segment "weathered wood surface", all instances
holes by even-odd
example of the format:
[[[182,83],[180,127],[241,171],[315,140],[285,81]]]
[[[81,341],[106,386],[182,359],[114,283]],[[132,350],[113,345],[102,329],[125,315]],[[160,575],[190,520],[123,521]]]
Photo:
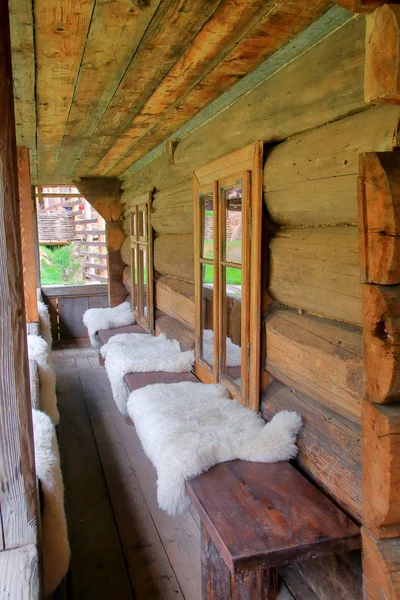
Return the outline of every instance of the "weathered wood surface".
[[[397,405],[383,406],[365,402],[363,408],[363,422],[362,426],[363,442],[363,523],[373,535],[380,538],[400,536],[400,411]]]
[[[130,266],[126,266],[123,270],[122,277],[122,282],[125,286],[126,290],[129,294],[132,294],[132,285],[131,270]]]
[[[161,383],[167,384],[172,383],[177,383],[185,381],[189,381],[195,383],[199,380],[190,372],[183,372],[179,373],[171,372],[156,371],[154,372],[143,372],[129,373],[124,376],[124,381],[130,392],[141,388],[150,385]]]
[[[396,152],[388,152],[380,153],[372,152],[360,154],[359,163],[359,180],[360,252],[363,281],[378,284],[400,284],[400,155]]]
[[[124,202],[130,196],[146,191],[149,185],[155,185],[159,192],[191,179],[192,170],[258,139],[262,139],[267,144],[275,143],[293,135],[366,108],[363,97],[365,37],[365,22],[361,19],[350,21],[276,73],[214,118],[181,141],[175,152],[173,165],[168,165],[165,153],[126,178],[122,186],[126,191],[123,196]],[[296,90],[296,103],[293,99],[293,90]]]
[[[300,393],[296,392],[277,382],[273,382],[262,397],[261,410],[264,418],[269,420],[280,410],[293,410],[302,415],[304,422],[298,436],[299,453],[296,462],[312,481],[356,520],[360,523],[362,512],[361,492],[362,488],[361,469],[361,430],[359,426]]]
[[[283,304],[302,309],[314,314],[356,324],[361,324],[361,299],[360,264],[358,242],[358,229],[353,227],[322,228],[278,231],[270,243],[270,254],[271,266],[269,292],[273,299]]]
[[[123,207],[121,203],[121,183],[117,178],[99,177],[86,177],[73,182],[82,195],[95,209],[103,218],[106,222],[119,221],[122,213]]]
[[[277,4],[270,0],[260,3],[255,0],[247,0],[239,3],[235,0],[229,0],[220,4],[212,16],[145,104],[124,135],[117,143],[110,158],[99,168],[112,167],[110,173],[118,175],[127,169],[132,163],[176,131],[178,127],[195,115],[204,107],[241,79],[249,71],[255,67],[314,20],[330,6],[329,0],[319,0],[301,8],[295,7],[289,2]],[[116,164],[117,150],[123,158]]]
[[[35,206],[31,191],[31,185],[29,161],[29,150],[26,148],[18,148],[17,152],[18,166],[19,211],[20,215],[21,241],[24,294],[25,310],[25,317],[27,322],[38,322],[37,294],[37,280],[35,254],[34,220],[36,217]]]
[[[203,600],[256,600],[277,600],[278,594],[278,578],[276,569],[260,569],[252,571],[246,571],[235,574],[232,574],[222,558],[215,545],[203,525],[201,531],[202,596]]]
[[[106,329],[102,329],[98,331],[98,336],[102,344],[107,343],[111,337],[118,334],[127,333],[141,333],[145,334],[146,333],[138,324],[121,327]]]
[[[178,339],[182,351],[193,350],[195,343],[195,331],[169,315],[165,314],[158,310],[156,313],[155,328],[156,336],[161,333],[165,333],[169,339]]]
[[[107,264],[108,284],[108,298],[110,307],[117,306],[123,302],[126,297],[126,289],[122,281],[122,274],[125,266],[121,256],[121,247],[126,237],[123,230],[122,221],[116,222],[106,222],[106,229]]]
[[[365,390],[363,361],[362,356],[363,346],[361,329],[344,323],[339,323],[305,314],[299,315],[295,310],[282,308],[273,308],[267,316],[265,324],[266,346],[266,356],[265,369],[276,379],[294,389],[307,395],[313,399],[359,423],[361,415],[361,406]]]
[[[381,6],[389,0],[336,0],[336,3],[340,6],[350,11],[358,13],[370,12]]]
[[[131,265],[131,261],[130,242],[130,237],[128,234],[121,247],[121,257],[125,265]],[[125,223],[123,223],[123,228],[125,232]]]
[[[157,234],[193,234],[193,197],[192,182],[186,184],[180,185],[164,191],[155,193],[152,205],[151,223]]]
[[[23,281],[18,193],[18,174],[16,149],[8,7],[3,1],[0,5],[0,210],[0,348],[0,467],[1,513],[0,535],[3,548],[8,549],[36,542],[38,509],[36,491],[32,422],[24,308]]]
[[[361,543],[359,529],[325,496],[287,462],[265,464],[236,460],[218,464],[205,473],[187,482],[186,488],[206,530],[232,573],[254,568],[269,568],[317,556],[359,548]],[[224,510],[228,501],[229,511]]]
[[[34,544],[29,544],[22,547],[0,552],[0,595],[3,600],[36,600],[40,597],[38,553],[37,548]]]
[[[395,600],[400,597],[400,538],[381,540],[375,538],[368,532],[366,528],[362,528],[363,557],[364,583],[364,600],[375,600],[380,599]]]
[[[189,281],[194,281],[194,244],[193,235],[161,235],[156,238],[154,242],[154,269],[161,274],[170,276]]]
[[[400,400],[400,292],[400,286],[382,286],[370,284],[363,284],[363,316],[364,338],[364,355],[366,379],[366,386],[368,398],[371,402],[382,403],[396,402]]]
[[[89,297],[107,295],[107,284],[79,284],[77,285],[45,285],[40,288],[45,299],[66,296],[91,296]]]
[[[192,283],[166,276],[161,276],[155,283],[155,289],[156,307],[160,310],[194,329],[195,325],[195,314],[194,291],[194,287]]]
[[[365,101],[372,103],[400,103],[400,69],[399,65],[400,53],[400,6],[385,3],[366,17],[366,43],[365,66]]]
[[[288,588],[297,600],[363,600],[363,584],[360,552],[354,552],[328,556],[301,562],[283,567],[279,571]]]
[[[358,158],[360,152],[377,152],[390,151],[399,144],[397,134],[400,115],[400,107],[386,106],[365,111],[301,134],[273,147],[267,153],[264,169],[264,200],[269,214],[279,225],[287,227],[341,224],[353,224],[358,221],[356,192],[359,169]]]

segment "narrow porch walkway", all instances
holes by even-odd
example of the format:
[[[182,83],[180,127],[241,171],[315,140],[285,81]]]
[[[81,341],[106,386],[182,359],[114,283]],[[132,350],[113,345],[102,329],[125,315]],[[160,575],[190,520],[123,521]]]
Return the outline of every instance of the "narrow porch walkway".
[[[133,427],[126,424],[116,408],[104,368],[99,367],[97,353],[90,348],[67,344],[59,347],[52,352],[57,374],[57,394],[60,412],[59,441],[66,496],[67,519],[72,555],[70,572],[67,584],[67,596],[73,600],[109,599],[122,600],[134,598],[138,600],[201,600],[200,559],[200,534],[197,516],[189,513],[178,519],[170,518],[158,508],[156,498],[156,472],[144,455]]]

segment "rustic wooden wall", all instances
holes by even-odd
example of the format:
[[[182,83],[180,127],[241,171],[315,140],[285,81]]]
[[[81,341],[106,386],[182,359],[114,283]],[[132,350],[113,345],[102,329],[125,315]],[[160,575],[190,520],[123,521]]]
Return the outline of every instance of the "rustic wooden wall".
[[[364,101],[364,60],[365,18],[358,17],[351,20],[178,144],[174,154],[174,164],[169,164],[165,154],[160,155],[124,182],[122,200],[128,208],[131,198],[155,185],[151,224],[155,232],[154,260],[156,283],[157,331],[173,331],[188,347],[194,338],[193,229],[192,170],[257,139],[265,141],[264,208],[273,232],[263,257],[268,282],[264,293],[274,301],[264,319],[263,345],[264,395],[261,410],[267,419],[283,408],[298,411],[305,419],[299,442],[298,467],[357,521],[361,523],[361,404],[365,391],[362,334],[362,309],[357,199],[358,157],[360,152],[389,151],[398,146],[399,106],[369,106]],[[360,552],[348,557],[336,557],[284,570],[282,574],[292,592],[303,585],[319,598],[357,600],[362,597]]]

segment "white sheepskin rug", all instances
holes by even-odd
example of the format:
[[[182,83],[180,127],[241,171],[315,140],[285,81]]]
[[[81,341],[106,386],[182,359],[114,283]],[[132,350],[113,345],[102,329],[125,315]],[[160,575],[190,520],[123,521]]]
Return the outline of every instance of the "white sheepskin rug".
[[[159,506],[171,516],[181,515],[189,508],[190,502],[185,490],[185,481],[195,477],[218,463],[236,459],[258,462],[274,462],[290,460],[297,455],[296,436],[302,424],[301,418],[296,412],[280,411],[267,425],[260,415],[245,407],[235,400],[229,399],[227,390],[219,384],[208,384],[189,382],[148,385],[131,393],[127,406],[127,411],[134,424],[146,454],[155,467],[158,475],[157,492]]]
[[[30,361],[35,361],[38,367],[40,390],[40,410],[46,413],[56,426],[59,422],[59,414],[57,406],[56,389],[56,377],[50,354],[50,349],[47,343],[42,337],[35,335],[28,335],[28,356]]]
[[[43,496],[41,523],[42,533],[44,593],[45,597],[53,593],[67,572],[69,566],[70,552],[64,506],[64,492],[57,441],[54,427],[49,417],[41,411],[32,411],[33,420],[36,472],[41,484]]]
[[[52,344],[52,338],[51,329],[50,316],[48,308],[46,304],[40,300],[38,300],[38,310],[39,318],[40,334],[45,340],[51,350]]]
[[[233,342],[228,336],[226,339],[226,367],[236,367],[241,365],[241,347]],[[209,330],[203,330],[203,357],[209,364],[213,364],[214,350],[214,340],[213,331],[208,329]]]
[[[126,405],[128,398],[128,393],[123,378],[127,373],[156,371],[171,372],[190,372],[194,361],[194,351],[181,352],[178,340],[169,340],[164,333],[156,337],[148,334],[118,334],[112,337],[100,350],[101,354],[105,360],[105,368],[110,381],[114,399],[121,413],[126,415]]]
[[[93,348],[99,349],[101,345],[97,332],[102,329],[109,329],[131,325],[135,323],[135,316],[131,309],[131,306],[129,302],[125,302],[113,308],[92,308],[87,310],[83,315],[83,324],[87,327],[90,341]]]

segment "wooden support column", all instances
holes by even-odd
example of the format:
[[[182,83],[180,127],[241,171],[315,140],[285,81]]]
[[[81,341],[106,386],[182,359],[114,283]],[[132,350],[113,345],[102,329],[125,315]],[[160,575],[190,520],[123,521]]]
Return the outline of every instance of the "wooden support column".
[[[202,600],[276,600],[278,591],[278,572],[276,568],[268,569],[262,569],[232,573],[226,565],[224,561],[213,542],[207,533],[203,525],[201,525],[201,539],[202,545],[201,552],[202,574]]]
[[[22,269],[18,188],[17,150],[16,149],[8,7],[7,2],[0,2],[0,213],[0,434],[0,550],[7,550],[36,545],[38,537],[38,511],[35,470],[26,337],[26,324],[24,314],[23,274]],[[37,566],[37,547],[32,554],[31,568]],[[13,564],[16,576],[21,572],[19,562]],[[32,587],[35,583],[35,574],[32,570]],[[7,598],[9,591],[0,586]]]
[[[393,4],[385,4],[366,16],[366,44],[364,89],[365,101],[372,103],[385,103],[400,104],[400,6]]]
[[[17,152],[18,162],[18,180],[20,209],[21,239],[24,290],[25,306],[25,316],[27,323],[31,323],[38,322],[37,289],[36,258],[35,238],[36,216],[35,205],[31,193],[32,190],[30,177],[29,152],[28,148],[18,148]]]
[[[123,272],[125,265],[121,257],[121,247],[126,237],[123,227],[123,221],[116,222],[106,222],[107,263],[108,277],[108,294],[110,307],[116,306],[123,302],[127,295],[127,291],[123,282]]]
[[[121,202],[121,182],[116,178],[97,178],[83,178],[78,181],[74,182],[79,191],[85,198],[105,220],[106,240],[107,252],[108,288],[109,306],[112,307],[118,305],[125,299],[127,294],[126,289],[123,283],[123,274],[124,264],[121,258],[120,250],[126,235],[123,230],[121,218],[123,206]]]
[[[400,593],[400,548],[400,317],[400,154],[395,152],[361,154],[359,162],[359,212],[361,271],[363,284],[364,361],[366,380],[366,395],[362,410],[363,535],[363,555],[365,598],[372,600],[379,598],[394,600]]]

